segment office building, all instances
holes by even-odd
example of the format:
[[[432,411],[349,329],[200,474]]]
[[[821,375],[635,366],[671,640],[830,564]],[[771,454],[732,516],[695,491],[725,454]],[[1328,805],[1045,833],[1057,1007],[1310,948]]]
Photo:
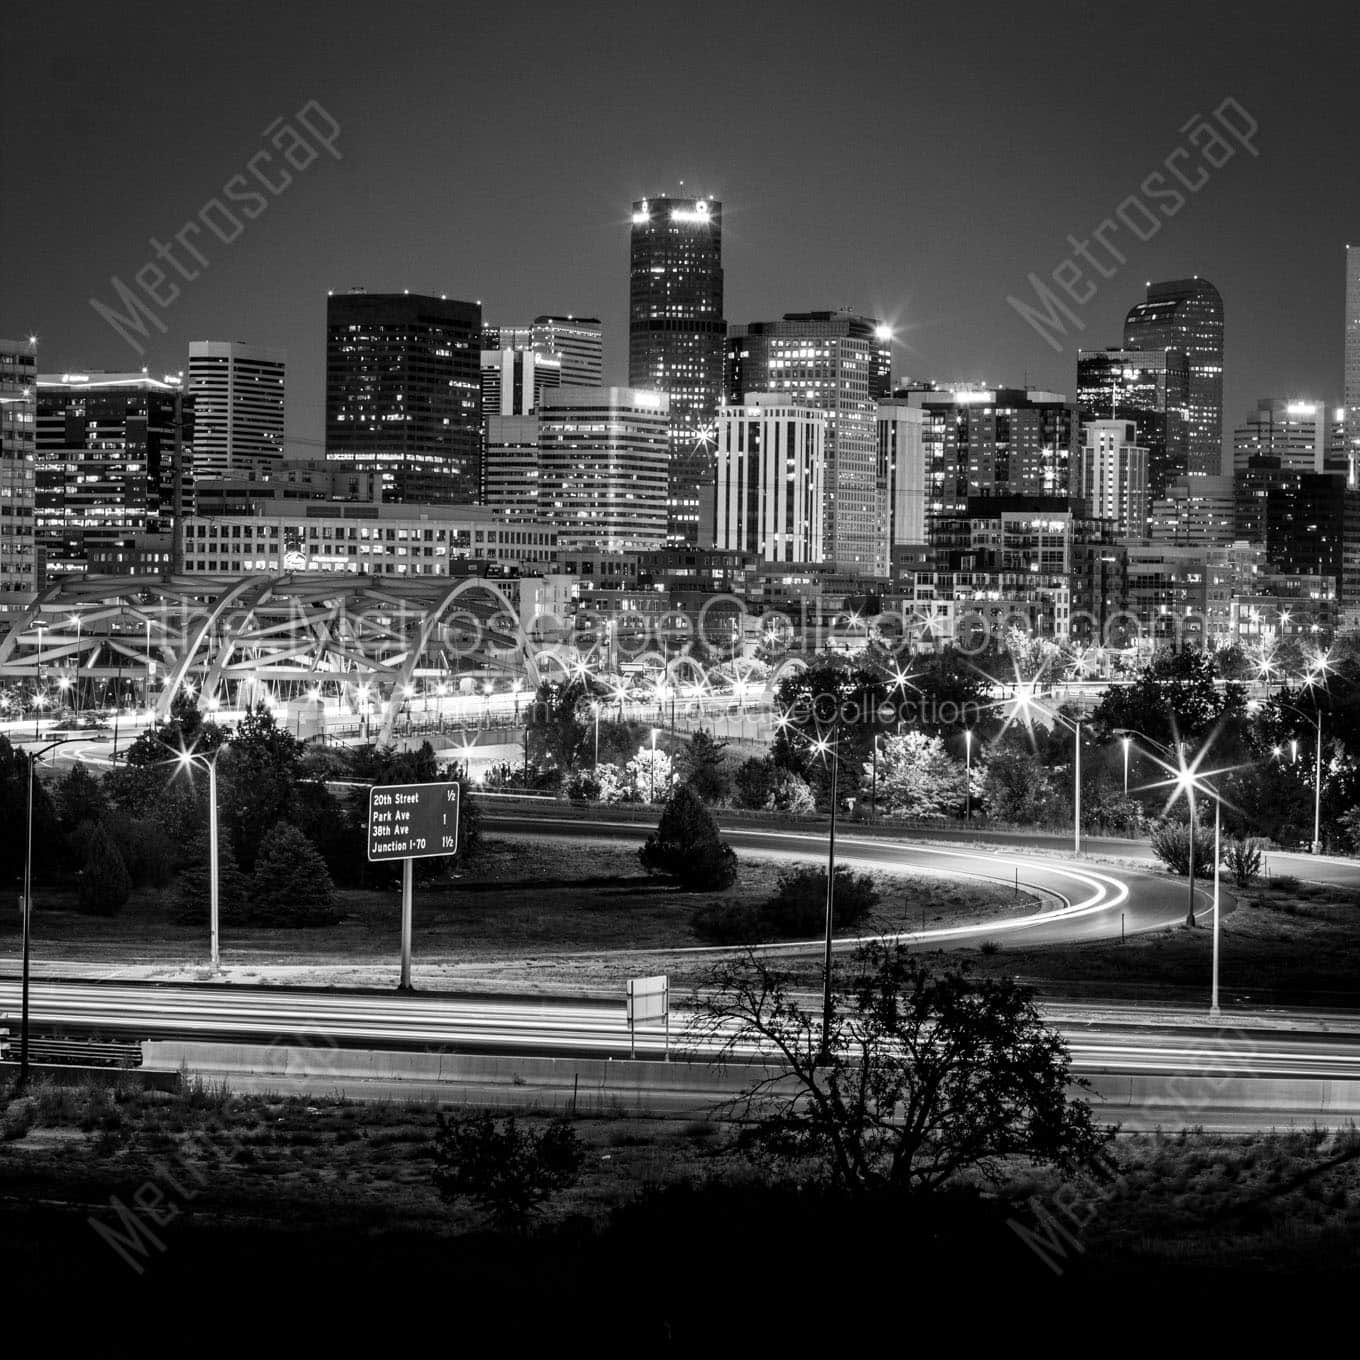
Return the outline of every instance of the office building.
[[[557,529],[563,549],[597,547],[610,553],[659,548],[667,541],[669,478],[669,415],[664,394],[623,388],[566,386],[544,392],[539,417],[538,521]]]
[[[1148,537],[1158,543],[1202,547],[1233,542],[1239,536],[1236,531],[1236,508],[1234,482],[1231,476],[1188,476],[1175,480],[1168,488],[1166,496],[1152,504],[1149,517]]]
[[[885,487],[880,476],[877,404],[890,393],[891,334],[881,321],[849,314],[828,312],[786,313],[782,320],[734,326],[729,337],[726,382],[728,404],[742,405],[750,393],[783,393],[797,403],[827,412],[826,467],[824,476],[823,559],[841,573],[858,576],[888,577],[889,571],[888,520]]]
[[[827,414],[818,408],[793,402],[783,393],[753,393],[740,405],[722,405],[718,411],[714,542],[718,549],[749,552],[768,562],[823,562],[825,542],[823,527]]]
[[[702,524],[708,523],[713,476],[712,431],[722,393],[726,324],[723,317],[722,204],[715,199],[662,196],[633,202],[630,248],[629,337],[629,387],[663,393],[668,399],[670,462],[668,540],[674,544],[699,543]]]
[[[1352,449],[1360,448],[1360,246],[1346,245],[1346,265],[1344,341],[1343,404],[1351,431],[1350,442]]]
[[[35,527],[37,371],[35,342],[0,340],[0,620],[32,603],[39,583],[39,563]]]
[[[1137,444],[1136,424],[1131,420],[1095,420],[1082,425],[1082,441],[1077,494],[1087,501],[1092,515],[1113,522],[1115,536],[1120,539],[1145,537],[1148,531],[1147,450]]]
[[[467,504],[476,500],[480,486],[481,430],[480,394],[481,310],[478,304],[414,294],[370,294],[361,289],[329,296],[327,310],[326,457],[361,471],[377,471],[383,475],[386,500],[407,502]]]
[[[547,315],[541,315],[535,318],[530,329],[530,345],[538,354],[560,360],[562,385],[601,387],[603,379],[603,343],[602,324],[597,318]]]
[[[507,518],[535,518],[538,510],[539,478],[539,439],[540,423],[537,415],[492,415],[487,416],[483,466],[482,502],[505,513]]]
[[[1185,353],[1172,348],[1154,352],[1115,348],[1079,351],[1077,365],[1077,406],[1082,423],[1098,420],[1132,420],[1136,427],[1136,443],[1147,450],[1148,493],[1150,502],[1164,497],[1168,485],[1187,471],[1189,367]]]
[[[1224,470],[1222,406],[1224,337],[1224,310],[1221,296],[1211,282],[1197,277],[1148,284],[1146,299],[1129,310],[1125,322],[1123,346],[1126,350],[1155,351],[1176,350],[1185,355],[1188,363],[1186,473],[1197,476],[1219,476]]]
[[[167,534],[193,507],[194,400],[183,393],[178,377],[155,379],[144,373],[90,372],[37,377],[36,536],[41,555],[40,586],[55,576],[87,572],[96,553],[105,562],[117,561],[119,552],[130,551],[137,534]]]
[[[1233,472],[1238,476],[1250,467],[1253,459],[1277,459],[1280,470],[1285,473],[1324,472],[1331,442],[1330,413],[1323,402],[1304,399],[1262,398],[1244,422],[1235,428],[1233,435]]]
[[[541,354],[533,348],[503,348],[481,351],[481,404],[484,423],[492,415],[505,417],[530,415],[535,411],[544,389],[562,386],[562,364],[560,358]]]
[[[887,516],[888,550],[895,560],[901,555],[899,550],[923,546],[927,543],[926,504],[927,473],[924,435],[925,412],[905,398],[893,397],[880,400],[877,405],[878,475]]]
[[[194,472],[195,480],[246,473],[278,462],[284,457],[286,358],[284,352],[233,341],[194,341],[189,344],[188,391],[195,403]]]

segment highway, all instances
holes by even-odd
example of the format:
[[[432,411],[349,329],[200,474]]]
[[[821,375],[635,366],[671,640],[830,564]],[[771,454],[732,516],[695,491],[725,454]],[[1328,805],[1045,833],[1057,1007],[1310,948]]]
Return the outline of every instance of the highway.
[[[640,1065],[616,1065],[630,1055],[624,1004],[532,998],[314,991],[293,988],[41,981],[33,985],[33,1023],[131,1039],[187,1042],[191,1068],[207,1079],[224,1078],[235,1088],[344,1093],[355,1098],[390,1098],[393,1094],[454,1101],[549,1098],[571,1086],[581,1064],[614,1060],[612,1081],[642,1108],[697,1110],[742,1083],[739,1067],[723,1081],[712,1064],[713,1044],[688,1031],[689,1011],[671,1014],[670,1064],[658,1064],[665,1043],[659,1026],[639,1028],[635,1043]],[[1360,1114],[1360,1017],[1298,1012],[1235,1018],[1232,1025],[1209,1024],[1201,1011],[1065,1004],[1044,1008],[1045,1018],[1065,1035],[1075,1074],[1091,1080],[1103,1117],[1131,1128],[1198,1124],[1228,1128],[1267,1127],[1290,1122],[1344,1123]],[[511,1055],[512,1063],[447,1069],[426,1056],[403,1063],[400,1055]],[[0,1009],[9,1014],[12,1035],[19,985],[0,981]],[[748,1047],[741,1055],[757,1063],[769,1054]]]

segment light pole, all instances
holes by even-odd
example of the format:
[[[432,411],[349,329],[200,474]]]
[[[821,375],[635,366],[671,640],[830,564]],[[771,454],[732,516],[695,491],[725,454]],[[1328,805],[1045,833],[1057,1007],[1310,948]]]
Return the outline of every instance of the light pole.
[[[599,729],[600,705],[597,700],[592,700],[591,708],[592,707],[594,722],[594,766],[599,767]]]
[[[834,727],[831,741],[822,740],[814,744],[821,749],[824,758],[829,750],[831,757],[831,794],[823,966],[823,1013],[818,1065],[828,1065],[830,1061],[829,1039],[832,1019],[832,947],[834,926],[835,842],[837,818],[839,753]]]
[[[219,838],[216,763],[226,746],[219,746],[209,755],[197,754],[191,750],[176,752],[176,758],[181,768],[187,770],[200,763],[206,765],[209,778],[209,851],[210,953],[210,971],[215,977],[219,972]]]
[[[1074,854],[1081,855],[1081,718],[1070,719],[1044,705],[1035,699],[1033,681],[1018,688],[1013,699],[1018,714],[1022,714],[1028,722],[1032,721],[1033,710],[1037,710],[1054,722],[1074,733],[1074,783],[1073,796],[1074,818]]]
[[[22,1094],[26,1088],[29,1071],[30,966],[31,944],[32,878],[32,838],[35,768],[39,759],[49,751],[63,744],[94,740],[90,737],[69,737],[53,740],[34,752],[28,752],[28,774],[25,858],[23,883],[21,1013],[20,1071],[16,1085],[16,1095]]]
[[[965,770],[965,820],[971,823],[971,754],[972,734],[970,728],[965,728],[965,755],[966,759]]]
[[[1122,739],[1123,755],[1123,795],[1126,802],[1128,799],[1129,789],[1128,785],[1129,771],[1129,754],[1131,738],[1125,735]]]
[[[653,728],[651,732],[651,759],[649,767],[650,782],[649,803],[655,803],[655,767],[658,729]]]

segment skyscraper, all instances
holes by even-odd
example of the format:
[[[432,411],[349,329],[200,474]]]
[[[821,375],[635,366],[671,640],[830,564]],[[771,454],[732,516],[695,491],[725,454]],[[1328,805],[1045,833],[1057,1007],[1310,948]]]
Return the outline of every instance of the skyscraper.
[[[702,523],[709,523],[713,478],[712,429],[723,388],[723,365],[726,325],[723,318],[722,205],[717,199],[663,197],[639,200],[633,203],[630,255],[629,384],[632,389],[658,391],[668,397],[670,474],[667,540],[678,545],[700,543]]]
[[[37,388],[36,532],[41,558],[40,587],[54,575],[85,573],[96,554],[107,565],[135,558],[138,535],[172,533],[178,520],[194,509],[192,480],[194,417],[192,398],[183,395],[178,378],[154,379],[143,373],[90,372],[39,376]]]
[[[825,560],[823,531],[826,412],[778,393],[752,393],[739,405],[722,405],[718,411],[715,546],[720,549],[749,551],[772,563],[817,563]]]
[[[924,431],[925,420],[924,411],[903,396],[880,400],[876,411],[879,446],[879,478],[885,489],[889,549],[926,544],[926,477]]]
[[[557,528],[562,549],[595,548],[615,552],[662,548],[667,534],[668,455],[668,412],[664,395],[624,388],[564,387],[544,392],[539,414],[539,470],[537,516],[540,523]]]
[[[0,340],[0,618],[30,604],[38,587],[38,564],[35,533],[35,451],[37,394],[36,347],[33,341]]]
[[[846,574],[883,577],[889,574],[888,523],[885,487],[880,478],[877,419],[878,402],[889,394],[891,361],[890,334],[883,322],[846,313],[824,312],[786,313],[782,320],[734,326],[729,336],[726,384],[728,403],[741,405],[750,393],[783,393],[828,413],[823,517],[824,559]]]
[[[326,458],[347,463],[357,470],[382,472],[387,500],[463,504],[475,502],[479,493],[481,445],[480,361],[482,324],[480,304],[414,294],[369,294],[361,289],[329,296],[327,305]]]
[[[1189,372],[1187,398],[1187,474],[1198,476],[1221,476],[1224,466],[1222,399],[1224,337],[1224,313],[1221,295],[1209,281],[1197,277],[1148,284],[1146,300],[1130,309],[1125,320],[1124,349],[1150,351],[1179,350],[1186,355]]]
[[[196,479],[265,472],[284,457],[286,356],[283,351],[248,345],[243,342],[195,341],[189,345],[188,389],[194,400],[195,426],[194,449],[194,474]]]
[[[1187,356],[1180,350],[1145,351],[1114,348],[1079,351],[1077,365],[1077,405],[1082,424],[1097,420],[1132,420],[1136,426],[1137,444],[1147,450],[1147,476],[1149,500],[1162,498],[1171,482],[1187,473],[1188,437],[1189,366]]]
[[[520,416],[534,413],[544,390],[562,385],[562,367],[560,357],[544,355],[532,348],[505,348],[481,351],[481,404],[484,421],[494,415],[507,416]]]
[[[1343,403],[1347,410],[1348,420],[1353,426],[1360,417],[1360,247],[1347,244],[1346,249],[1346,277],[1344,355],[1344,389]]]

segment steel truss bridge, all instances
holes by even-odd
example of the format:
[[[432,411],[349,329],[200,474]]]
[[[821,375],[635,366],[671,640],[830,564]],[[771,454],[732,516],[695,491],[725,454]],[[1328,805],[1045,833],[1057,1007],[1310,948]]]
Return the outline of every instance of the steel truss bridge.
[[[451,681],[470,674],[511,677],[536,688],[544,662],[559,659],[535,644],[524,628],[515,583],[479,578],[423,580],[323,573],[294,573],[239,576],[70,576],[46,588],[0,639],[0,681],[42,688],[56,681],[97,703],[101,694],[119,704],[127,686],[145,681],[145,704],[163,721],[178,693],[193,693],[209,708],[245,709],[257,702],[336,696],[357,715],[371,715],[379,744],[390,742],[398,714],[414,686]]]

